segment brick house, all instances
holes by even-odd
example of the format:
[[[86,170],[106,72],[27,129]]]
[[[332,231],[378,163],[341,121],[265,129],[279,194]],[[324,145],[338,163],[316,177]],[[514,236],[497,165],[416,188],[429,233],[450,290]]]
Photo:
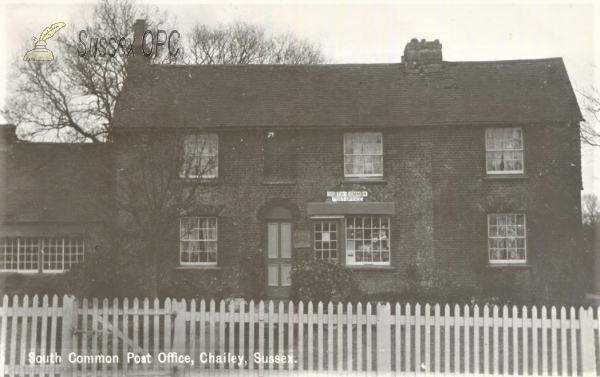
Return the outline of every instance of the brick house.
[[[303,66],[161,66],[148,64],[139,50],[135,55],[114,112],[112,150],[117,162],[126,160],[134,139],[156,132],[184,134],[184,167],[181,178],[213,187],[198,200],[205,204],[183,210],[176,233],[166,241],[163,266],[193,285],[224,277],[224,269],[242,264],[248,254],[256,257],[264,278],[258,283],[267,297],[288,297],[290,282],[287,276],[295,261],[326,257],[350,268],[365,293],[399,292],[414,289],[471,292],[484,289],[489,296],[507,294],[527,301],[572,296],[570,284],[581,239],[581,168],[579,126],[582,117],[562,59],[474,62],[443,62],[441,43],[412,40],[407,44],[401,63]],[[139,21],[136,25],[137,41],[145,25]]]

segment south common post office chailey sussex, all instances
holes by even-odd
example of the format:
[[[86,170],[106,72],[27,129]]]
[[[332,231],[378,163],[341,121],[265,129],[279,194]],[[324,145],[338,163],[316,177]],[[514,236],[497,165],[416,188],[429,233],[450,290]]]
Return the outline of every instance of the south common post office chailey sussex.
[[[581,243],[581,159],[579,135],[582,117],[562,58],[505,61],[443,62],[441,42],[414,39],[407,43],[400,63],[388,64],[197,66],[152,65],[137,51],[114,111],[112,143],[102,146],[18,142],[12,126],[3,126],[1,165],[3,180],[0,237],[0,270],[5,273],[46,273],[66,270],[103,244],[99,221],[87,208],[83,191],[98,184],[96,175],[72,173],[94,170],[93,150],[104,147],[105,153],[126,154],[131,137],[155,131],[185,130],[184,159],[193,168],[181,179],[200,180],[213,188],[202,201],[208,205],[184,210],[169,248],[164,253],[165,267],[198,281],[222,278],[225,267],[239,264],[244,253],[255,252],[264,277],[261,284],[265,297],[288,297],[290,286],[288,275],[295,261],[326,257],[350,268],[364,293],[398,292],[407,280],[434,277],[440,287],[497,285],[527,300],[544,295],[558,295],[574,272],[569,268]],[[138,42],[146,24],[139,20],[134,27]],[[200,153],[193,152],[198,144],[205,146]]]

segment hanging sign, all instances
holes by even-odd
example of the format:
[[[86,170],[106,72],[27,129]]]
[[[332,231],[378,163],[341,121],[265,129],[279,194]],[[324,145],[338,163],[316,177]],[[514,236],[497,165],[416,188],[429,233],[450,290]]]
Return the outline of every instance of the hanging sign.
[[[327,197],[331,198],[332,202],[362,202],[363,198],[368,196],[368,191],[327,191]]]

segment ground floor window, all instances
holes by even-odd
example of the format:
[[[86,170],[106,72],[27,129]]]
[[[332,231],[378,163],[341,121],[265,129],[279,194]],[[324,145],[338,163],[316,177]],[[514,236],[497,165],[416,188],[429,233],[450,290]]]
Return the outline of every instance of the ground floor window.
[[[185,217],[180,219],[180,263],[183,265],[217,265],[217,218],[211,217]]]
[[[336,221],[317,221],[314,225],[314,241],[315,259],[337,259],[338,252],[338,225]]]
[[[489,262],[492,264],[515,263],[526,263],[527,254],[526,245],[526,237],[525,214],[490,214],[488,217],[488,248]]]
[[[390,265],[390,241],[389,234],[390,226],[388,217],[378,216],[364,216],[362,217],[346,217],[346,242],[347,264],[354,264],[358,265],[363,264]],[[354,258],[350,257],[353,252]]]
[[[4,237],[0,239],[0,271],[23,272],[62,272],[68,269],[76,263],[83,261],[85,249],[85,241],[81,238],[37,237],[22,237],[16,238]]]
[[[347,265],[390,265],[390,252],[391,248],[390,231],[390,218],[386,216],[340,216],[332,219],[315,219],[314,223],[313,238],[314,251],[316,259],[328,259],[339,260]]]

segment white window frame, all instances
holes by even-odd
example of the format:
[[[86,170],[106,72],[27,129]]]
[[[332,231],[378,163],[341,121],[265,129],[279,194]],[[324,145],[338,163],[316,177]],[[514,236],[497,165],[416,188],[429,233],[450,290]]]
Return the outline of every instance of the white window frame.
[[[487,214],[487,225],[488,235],[487,244],[488,262],[491,264],[526,264],[528,259],[527,244],[527,224],[526,215],[523,213],[500,213],[496,214]],[[491,255],[492,249],[490,246],[490,240],[495,239],[509,239],[507,238],[523,239],[524,245],[524,259],[515,259],[513,260],[509,259],[499,260],[495,259],[491,259]],[[490,219],[494,216],[523,216],[523,236],[507,237],[509,236],[498,236],[492,237],[490,233]],[[508,248],[506,252],[508,253]]]
[[[345,242],[344,249],[346,265],[351,266],[367,266],[371,265],[376,266],[390,266],[391,264],[392,245],[391,229],[391,221],[390,216],[380,215],[347,215],[344,220],[344,240]],[[383,229],[387,229],[386,241],[387,245],[387,251],[389,254],[387,262],[382,261],[376,262],[378,261],[356,261],[356,252],[360,250],[354,250],[354,244],[353,250],[349,250],[348,245],[358,238],[348,238],[348,222],[349,218],[353,218],[355,217],[368,218],[366,217],[385,219],[387,220],[387,228],[380,228]],[[366,240],[363,233],[361,240]],[[380,254],[386,251],[384,250],[379,250]],[[371,237],[371,242],[377,242],[373,241],[374,237]],[[371,231],[375,228],[371,227]],[[339,249],[337,253],[341,253]]]
[[[343,141],[344,147],[344,177],[353,178],[379,178],[383,177],[383,163],[384,165],[383,156],[383,136],[382,132],[348,132],[344,133],[344,137]],[[363,137],[367,135],[377,135],[381,141],[381,148],[380,153],[374,154],[348,154],[346,151],[347,147],[346,143],[347,137],[351,135],[362,135]],[[381,161],[381,173],[365,174],[367,173],[357,174],[353,174],[347,173],[346,166],[350,164],[346,162],[349,156],[372,156],[380,157]]]
[[[338,261],[340,258],[340,253],[343,241],[341,227],[342,223],[337,220],[339,219],[331,218],[322,218],[320,219],[313,219],[313,232],[312,236],[313,242],[313,256],[315,260],[318,259],[322,259],[334,261]],[[320,233],[322,238],[325,230],[317,231],[317,224],[325,224],[326,222],[330,226],[335,223],[336,231],[335,229],[336,237],[335,241],[320,239],[322,240],[317,240],[317,233]],[[336,244],[335,253],[336,251],[336,257],[334,258],[331,257],[331,253],[333,249],[331,246],[327,249],[320,248],[321,252],[327,251],[329,257],[327,258],[322,257],[320,258],[317,255],[317,242],[335,242]],[[331,229],[327,230],[328,237],[330,237]]]
[[[181,266],[216,266],[218,261],[218,217],[209,217],[189,216],[180,218],[180,237],[179,260]],[[213,243],[215,256],[215,261],[199,262],[184,262],[182,259],[183,252],[187,252],[190,250],[183,250],[183,246],[184,242],[198,242]],[[183,238],[183,221],[190,219],[197,220],[199,225],[204,218],[209,222],[208,234],[210,238],[210,220],[215,220],[214,234],[214,238],[204,239],[199,238],[197,239]],[[198,229],[199,235],[203,228],[190,228],[190,232],[193,229]],[[201,253],[204,251],[198,250],[191,251]],[[204,250],[207,250],[206,246]]]
[[[205,179],[214,179],[218,178],[218,134],[214,133],[194,133],[185,135],[183,142],[183,165],[180,173],[180,177],[194,179],[200,178]],[[202,174],[191,174],[198,165]],[[214,168],[208,169],[203,163],[203,159],[207,159],[206,165],[212,164]],[[187,146],[194,141],[195,149],[190,151]],[[210,153],[212,148],[208,147],[214,140],[214,153]]]
[[[64,273],[72,266],[84,260],[85,252],[85,239],[81,237],[0,237],[0,272],[35,273]],[[22,252],[27,246],[30,250],[37,249],[37,254],[30,254],[30,256],[35,255],[37,260],[25,263],[32,264],[32,268],[20,269],[21,259],[26,255]],[[43,260],[50,259],[53,256],[60,256],[61,261],[54,261],[62,266],[59,268],[46,268],[45,265],[53,262]],[[7,255],[17,257],[16,261],[11,262],[7,262]],[[54,248],[55,253],[49,253],[48,248]],[[16,263],[16,268],[6,267]],[[65,261],[67,256],[70,261]],[[6,241],[11,240],[10,244]],[[6,252],[10,249],[10,253]],[[69,253],[66,252],[68,248]]]
[[[523,131],[521,127],[503,127],[501,128],[496,127],[492,128],[486,128],[485,133],[486,160],[486,170],[487,174],[524,174],[525,167],[524,164],[524,142]],[[490,148],[488,144],[488,134],[495,131],[500,129],[503,130],[519,130],[521,137],[521,148],[515,148],[511,149],[501,148],[500,149]],[[502,170],[498,171],[494,170],[488,170],[488,163],[490,159],[491,155],[500,152],[519,152],[521,156],[521,170]]]

